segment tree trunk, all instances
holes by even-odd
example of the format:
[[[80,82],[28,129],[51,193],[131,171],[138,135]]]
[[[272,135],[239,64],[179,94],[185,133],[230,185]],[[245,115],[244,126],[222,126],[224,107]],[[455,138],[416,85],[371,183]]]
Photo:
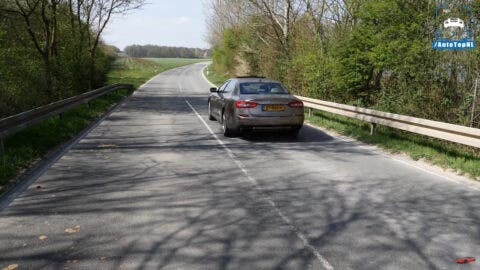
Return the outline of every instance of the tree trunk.
[[[53,88],[53,76],[52,65],[50,57],[46,54],[43,55],[44,69],[45,77],[46,89],[47,95],[49,99],[53,97],[54,93]]]
[[[90,54],[89,73],[89,88],[92,89],[95,87],[95,72],[96,56],[97,46],[94,46],[91,51]]]

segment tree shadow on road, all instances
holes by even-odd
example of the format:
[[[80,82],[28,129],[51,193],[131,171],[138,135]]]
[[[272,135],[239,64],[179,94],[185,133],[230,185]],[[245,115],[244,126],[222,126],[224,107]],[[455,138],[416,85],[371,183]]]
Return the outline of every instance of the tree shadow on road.
[[[360,149],[353,143],[335,140],[318,130],[306,126],[297,140],[292,141],[267,137],[225,139],[225,144],[246,167],[249,178],[194,116],[179,97],[163,99],[169,106],[159,108],[131,103],[120,112],[107,119],[55,165],[8,208],[0,214],[0,267],[15,263],[26,269],[193,269],[318,269],[323,267],[318,254],[334,262],[336,269],[391,269],[399,266],[410,269],[442,269],[458,255],[469,255],[480,242],[479,218],[475,209],[480,209],[480,200],[476,194],[452,184],[448,190],[443,182],[427,181],[412,182],[408,173],[396,172],[390,178],[381,172],[382,166],[398,168],[370,152]],[[203,104],[204,97],[191,97],[193,104]],[[70,234],[64,230],[80,225],[78,232]],[[369,165],[378,164],[379,171],[369,171]],[[349,164],[349,169],[330,167]],[[38,240],[39,235],[47,235],[47,240]]]

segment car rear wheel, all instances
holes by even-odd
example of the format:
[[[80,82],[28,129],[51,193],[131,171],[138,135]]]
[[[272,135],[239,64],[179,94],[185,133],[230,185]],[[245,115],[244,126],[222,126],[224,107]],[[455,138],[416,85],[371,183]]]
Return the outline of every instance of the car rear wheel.
[[[289,134],[292,136],[296,137],[300,131],[302,127],[303,126],[294,126],[289,130]]]
[[[213,116],[211,110],[211,104],[209,100],[208,105],[208,111],[209,119],[210,121],[214,121],[216,120]]]
[[[229,137],[233,137],[238,134],[238,130],[231,128],[226,117],[226,115],[224,111],[222,114],[222,127],[224,132],[224,136]]]

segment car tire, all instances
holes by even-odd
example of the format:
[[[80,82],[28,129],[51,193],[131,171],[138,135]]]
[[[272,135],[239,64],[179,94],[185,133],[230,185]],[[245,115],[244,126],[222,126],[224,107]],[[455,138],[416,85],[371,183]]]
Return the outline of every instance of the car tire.
[[[224,132],[224,136],[227,137],[233,137],[237,135],[238,134],[238,130],[236,129],[232,129],[229,124],[227,120],[224,111],[222,114],[222,127]]]
[[[294,126],[289,130],[289,134],[293,137],[296,137],[299,133],[302,127],[303,126]]]
[[[210,121],[214,121],[216,120],[214,116],[212,115],[211,110],[211,104],[209,100],[208,105],[208,111],[209,119]]]

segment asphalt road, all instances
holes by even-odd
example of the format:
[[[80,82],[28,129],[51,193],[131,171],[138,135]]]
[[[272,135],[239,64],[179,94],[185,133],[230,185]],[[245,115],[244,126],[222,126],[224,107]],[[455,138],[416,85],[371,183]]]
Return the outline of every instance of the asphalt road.
[[[226,138],[221,135],[220,125],[207,119],[207,98],[209,85],[200,74],[205,64],[196,64],[159,74],[109,116],[59,160],[0,214],[0,269],[18,263],[18,269],[438,269],[479,269],[480,263],[460,266],[454,262],[458,256],[480,256],[480,190],[477,184],[452,181],[388,157],[358,143],[333,137],[318,129],[306,126],[297,139],[271,133],[251,134],[238,138]]]

